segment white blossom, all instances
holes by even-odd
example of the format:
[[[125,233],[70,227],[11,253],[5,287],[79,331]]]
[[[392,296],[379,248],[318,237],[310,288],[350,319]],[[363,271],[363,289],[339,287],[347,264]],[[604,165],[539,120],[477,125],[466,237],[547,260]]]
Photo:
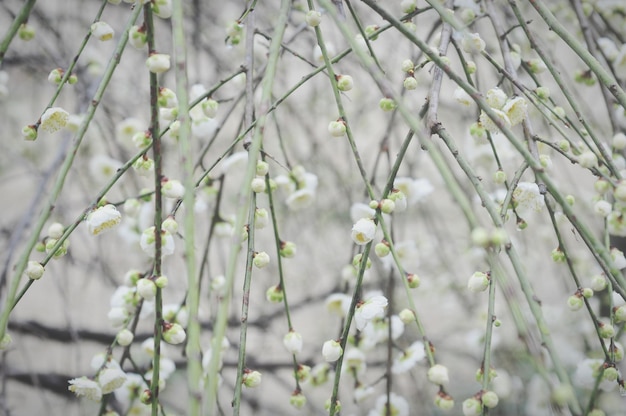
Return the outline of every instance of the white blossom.
[[[170,69],[170,56],[166,54],[154,53],[147,58],[146,62],[146,66],[149,70],[149,71],[153,73],[158,74],[165,72]]]
[[[351,297],[345,294],[341,293],[333,293],[327,297],[325,304],[328,311],[332,313],[337,315],[342,318],[345,317],[349,309],[351,301]]]
[[[89,165],[89,170],[93,178],[99,183],[103,184],[111,179],[116,173],[123,165],[121,162],[106,155],[100,154],[91,158]]]
[[[367,367],[366,362],[366,357],[362,350],[358,348],[350,348],[345,352],[343,359],[343,364],[342,371],[351,374],[358,376],[356,377],[363,375],[365,372]]]
[[[285,335],[283,339],[283,343],[285,347],[289,352],[293,354],[297,354],[301,352],[303,345],[302,335],[299,333],[294,331],[290,331]]]
[[[142,249],[148,256],[153,257],[155,256],[155,227],[153,226],[145,230],[142,234],[140,240],[140,245]],[[161,255],[165,256],[173,254],[175,247],[173,236],[168,232],[162,229],[161,240]]]
[[[540,212],[545,205],[544,196],[540,194],[539,188],[536,183],[526,182],[519,182],[513,193],[513,201],[518,211],[523,217],[524,213],[535,212]]]
[[[494,109],[498,109],[498,110],[502,109],[506,102],[508,98],[506,94],[501,88],[495,87],[496,88],[489,89],[485,95],[485,99],[488,105]]]
[[[384,316],[384,310],[388,303],[387,298],[381,295],[375,295],[358,305],[355,311],[354,317],[356,326],[358,330],[362,330],[369,322],[375,318]]]
[[[163,338],[164,341],[170,344],[176,345],[182,343],[186,339],[186,335],[185,331],[181,325],[177,323],[167,323],[164,325]]]
[[[91,28],[91,34],[96,38],[101,41],[106,41],[112,39],[114,35],[114,31],[112,27],[107,23],[103,21],[99,21],[92,24],[90,30]]]
[[[114,227],[121,222],[121,214],[113,204],[107,204],[92,211],[87,215],[86,222],[90,234],[97,235]]]
[[[464,51],[468,53],[480,53],[484,51],[486,46],[485,41],[481,39],[480,34],[476,33],[467,33],[462,37],[461,45]]]
[[[87,377],[83,376],[83,377],[72,379],[68,381],[69,385],[68,390],[76,394],[76,396],[84,396],[89,399],[93,401],[98,402],[102,399],[102,391],[100,385],[96,381],[88,379]]]
[[[358,245],[364,245],[370,242],[374,238],[376,231],[376,225],[371,219],[363,218],[355,223],[352,228],[352,240]]]
[[[449,382],[448,369],[444,366],[440,364],[436,364],[429,368],[427,373],[429,381],[435,384],[440,385],[445,385]]]
[[[53,107],[46,109],[41,118],[41,122],[40,127],[45,131],[50,133],[54,133],[58,131],[67,125],[69,118],[69,113],[62,108],[58,107]]]
[[[339,359],[343,352],[340,343],[335,340],[329,340],[324,343],[322,349],[322,354],[326,362],[333,362]]]
[[[405,351],[404,351],[399,354],[393,362],[391,370],[393,374],[400,374],[408,371],[414,367],[418,362],[425,358],[426,354],[425,355],[424,345],[422,342],[418,341],[410,345]]]
[[[507,116],[512,126],[516,125],[523,121],[526,116],[526,112],[527,106],[526,100],[522,97],[517,96],[508,100],[502,109],[502,110]]]
[[[312,204],[315,198],[315,193],[309,189],[304,189],[297,190],[293,193],[286,199],[286,203],[289,209],[293,211],[297,211],[308,207]]]
[[[471,97],[465,90],[460,87],[457,87],[454,92],[453,94],[453,98],[462,105],[469,106],[473,103],[473,101]]]
[[[102,394],[106,394],[110,393],[123,385],[126,380],[126,374],[118,367],[107,367],[102,370],[98,376],[98,382],[101,388]]]

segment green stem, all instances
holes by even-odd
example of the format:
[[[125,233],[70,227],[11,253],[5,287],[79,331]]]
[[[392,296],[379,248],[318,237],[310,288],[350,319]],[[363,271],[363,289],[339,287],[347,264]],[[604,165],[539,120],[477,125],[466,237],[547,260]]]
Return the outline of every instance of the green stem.
[[[626,93],[612,76],[589,51],[586,46],[580,43],[574,36],[570,34],[557,18],[552,14],[547,6],[541,0],[529,0],[529,2],[535,9],[550,28],[550,30],[554,32],[588,65],[592,72],[596,75],[598,79],[613,95],[624,109],[626,109]]]
[[[20,26],[27,21],[30,13],[32,9],[36,2],[36,0],[29,0],[24,3],[22,8],[12,23],[0,44],[0,66],[2,63],[5,55],[12,41]]]
[[[128,40],[128,32],[140,13],[141,7],[130,16],[125,29],[111,58],[96,92],[88,107],[84,118],[76,133],[74,143],[61,167],[58,177],[51,190],[48,204],[42,211],[23,252],[15,266],[15,272],[12,277],[9,289],[0,319],[0,340],[5,335],[10,314],[16,303],[16,294],[30,255],[39,238],[40,234],[54,207],[64,185],[68,173],[92,119],[116,68],[120,61],[123,52]],[[57,242],[59,247],[63,242]]]
[[[212,352],[208,375],[208,380],[206,384],[208,400],[207,407],[209,415],[216,415],[219,359],[229,313],[232,296],[232,288],[236,270],[238,254],[241,249],[241,234],[249,204],[247,202],[250,197],[250,184],[256,172],[256,165],[260,152],[263,136],[263,132],[270,106],[278,59],[280,54],[282,40],[284,36],[291,2],[287,0],[282,0],[280,10],[276,24],[276,32],[271,41],[266,71],[262,83],[261,102],[258,113],[259,117],[256,124],[252,142],[248,149],[248,165],[243,180],[244,185],[239,196],[239,209],[235,224],[235,233],[228,260],[226,274],[226,292],[219,306],[214,328],[212,343]]]
[[[250,199],[248,210],[248,229],[247,250],[245,274],[244,276],[242,302],[241,308],[239,349],[238,353],[237,370],[233,402],[233,415],[238,416],[240,411],[243,377],[245,369],[247,338],[249,303],[252,274],[253,265],[253,261],[255,254],[254,248],[255,240],[255,222],[256,194],[253,193]]]
[[[188,209],[184,219],[184,256],[186,264],[187,280],[187,290],[186,304],[188,315],[186,352],[187,362],[187,381],[189,392],[187,415],[192,416],[200,416],[202,408],[202,396],[200,382],[202,372],[200,338],[199,309],[199,290],[195,290],[199,284],[199,277],[196,272],[195,237],[195,217],[192,209]],[[193,178],[194,166],[192,161],[194,153],[190,144],[190,124],[188,96],[187,58],[184,27],[183,0],[172,0],[172,22],[176,83],[176,93],[178,100],[178,119],[180,123],[178,138],[181,162],[183,169],[183,183],[185,190],[183,201],[184,207],[193,207],[195,203],[195,183]]]
[[[149,130],[152,138],[152,147],[154,163],[155,210],[154,219],[155,254],[153,268],[153,277],[159,277],[162,273],[162,221],[163,213],[162,196],[163,162],[161,139],[158,128],[159,122],[159,112],[158,97],[159,87],[156,73],[150,72],[150,113],[151,117]],[[152,416],[157,416],[159,407],[161,346],[163,331],[162,289],[157,286],[155,301],[154,342],[152,377],[150,386],[151,398],[151,408]],[[151,2],[143,6],[146,29],[148,50],[149,55],[155,53],[155,32]]]

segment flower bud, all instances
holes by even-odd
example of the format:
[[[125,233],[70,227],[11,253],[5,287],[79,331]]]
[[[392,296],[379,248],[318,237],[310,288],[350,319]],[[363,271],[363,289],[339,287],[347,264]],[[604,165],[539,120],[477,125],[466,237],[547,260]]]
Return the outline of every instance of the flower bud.
[[[148,301],[153,300],[156,294],[157,288],[154,281],[149,278],[143,278],[138,280],[136,286],[138,294],[143,298]]]
[[[285,335],[283,339],[283,343],[288,352],[295,355],[301,352],[303,345],[302,336],[299,332],[290,331]]]
[[[469,75],[470,73],[470,75],[475,73],[477,69],[476,63],[474,61],[468,60],[466,63],[466,70]]]
[[[626,322],[626,305],[622,305],[613,309],[614,317],[616,322]]]
[[[588,151],[586,151],[581,153],[578,157],[578,163],[584,168],[585,168],[589,169],[598,167],[598,161],[597,157],[594,152]]]
[[[383,242],[377,243],[375,246],[375,254],[380,258],[386,257],[390,252],[390,248],[388,244],[384,240]]]
[[[494,174],[494,175],[493,179],[495,184],[501,185],[502,184],[506,181],[507,177],[507,176],[505,172],[501,170],[497,170]]]
[[[614,382],[619,378],[619,374],[618,370],[614,367],[609,367],[604,370],[604,371],[602,375],[603,380],[609,381],[610,382]]]
[[[307,401],[306,397],[299,391],[297,390],[291,395],[290,400],[290,404],[296,408],[297,409],[302,409],[306,403]]]
[[[558,247],[551,252],[552,260],[557,263],[566,261],[566,257],[562,250]]]
[[[129,42],[134,48],[138,49],[142,49],[146,45],[147,41],[147,34],[144,27],[132,26],[129,32]]]
[[[140,394],[139,398],[142,404],[143,403],[144,405],[148,405],[152,403],[152,395],[150,390],[148,389],[144,389],[144,391]]]
[[[602,338],[606,339],[611,338],[615,336],[615,331],[614,326],[608,323],[599,322],[598,324],[599,328],[599,334]]]
[[[481,39],[480,35],[477,33],[467,33],[462,37],[461,45],[464,51],[468,53],[480,53],[484,51],[486,45],[485,41]]]
[[[618,132],[613,136],[612,141],[612,147],[616,150],[622,150],[626,148],[626,134],[622,133],[623,132]]]
[[[178,224],[174,217],[173,218],[170,214],[162,223],[162,229],[163,229],[167,231],[171,234],[173,235],[177,233],[178,229]]]
[[[492,408],[496,407],[499,401],[499,398],[497,394],[493,391],[487,391],[483,393],[481,397],[482,403],[485,407]]]
[[[249,388],[254,388],[259,386],[262,380],[262,374],[258,371],[253,371],[245,368],[242,380],[242,384]]]
[[[149,70],[151,72],[155,74],[159,74],[165,72],[170,69],[170,56],[166,54],[152,53],[146,61],[146,66]]]
[[[396,109],[397,105],[393,99],[385,97],[386,98],[382,98],[379,102],[379,108],[386,112],[392,111]]]
[[[407,14],[411,13],[416,10],[417,5],[417,1],[415,0],[402,0],[400,6],[403,13]]]
[[[436,364],[429,368],[427,375],[430,382],[434,384],[441,385],[446,385],[449,381],[448,370],[444,365]]]
[[[471,233],[471,239],[474,245],[485,248],[489,246],[491,240],[489,234],[486,229],[480,227],[476,227],[478,228],[473,229]]]
[[[165,288],[168,284],[168,280],[167,276],[163,275],[161,275],[154,280],[154,282],[157,288],[161,288],[161,289]]]
[[[503,244],[508,244],[510,240],[509,241],[508,233],[502,228],[496,228],[492,231],[491,236],[491,243],[495,246],[499,246]]]
[[[61,83],[64,74],[64,70],[61,68],[55,68],[49,73],[48,78],[47,78],[50,83],[57,85]]]
[[[112,27],[107,23],[102,21],[98,21],[91,25],[91,34],[97,39],[101,41],[106,41],[112,39],[114,35],[114,31]]]
[[[408,90],[413,90],[417,89],[418,85],[418,83],[417,79],[413,76],[409,76],[404,79],[403,84],[404,88]]]
[[[163,325],[163,340],[168,343],[174,345],[182,343],[186,339],[186,335],[185,331],[181,325],[177,323],[171,323],[165,322]]]
[[[489,286],[490,277],[486,273],[480,272],[475,272],[470,278],[468,282],[468,289],[472,292],[477,293],[486,290]]]
[[[43,265],[41,265],[41,263],[34,261],[28,261],[28,263],[25,272],[29,279],[34,280],[39,280],[43,275],[45,270],[44,269]]]
[[[550,96],[550,91],[548,87],[540,86],[535,89],[535,92],[537,96],[540,100],[547,100]]]
[[[341,356],[343,354],[343,350],[340,344],[335,340],[327,340],[323,345],[322,354],[326,362],[333,362],[338,360]]]
[[[67,254],[67,249],[69,246],[69,240],[65,239],[59,248],[57,248],[53,255],[54,257],[55,258],[59,258]],[[58,240],[53,238],[49,238],[46,240],[45,247],[46,252],[48,255],[52,251]]]
[[[309,10],[306,15],[305,18],[306,23],[311,27],[315,27],[319,25],[321,22],[321,14],[319,11],[313,10]]]
[[[266,292],[266,299],[271,303],[281,303],[284,299],[284,293],[281,287],[277,285],[278,286],[273,286],[269,288]]]
[[[380,208],[383,213],[387,214],[391,214],[395,209],[395,202],[391,199],[383,199],[380,203]]]
[[[181,182],[177,180],[173,180],[165,178],[161,180],[161,184],[163,196],[167,198],[174,199],[182,199],[185,193],[185,189]]]
[[[216,100],[209,98],[202,102],[201,107],[205,116],[212,119],[213,118],[217,115],[217,112],[219,107],[219,103]]]
[[[117,333],[116,338],[117,343],[121,346],[127,346],[131,344],[134,338],[134,334],[129,330],[127,329],[123,329]]]
[[[467,399],[463,401],[462,407],[462,411],[464,416],[479,416],[482,412],[482,404],[479,400],[474,397]]]
[[[262,177],[266,176],[269,171],[269,165],[267,162],[260,160],[257,161],[256,170],[256,176]]]
[[[357,269],[359,269],[361,265],[363,255],[362,253],[358,253],[353,257],[352,266]],[[370,269],[372,265],[371,261],[368,257],[366,260],[365,270]]]
[[[352,89],[354,84],[353,79],[350,75],[338,75],[336,76],[337,80],[337,86],[340,91],[348,91]]]
[[[258,252],[254,254],[253,262],[254,266],[260,269],[265,267],[269,264],[270,260],[270,259],[269,255],[265,252]]]
[[[340,137],[346,134],[346,123],[342,120],[335,120],[337,121],[332,121],[329,123],[328,130],[330,134],[334,137]]]
[[[415,313],[411,310],[407,308],[406,308],[401,311],[398,315],[400,319],[405,325],[415,321],[416,315],[415,317]]]
[[[605,289],[607,285],[607,281],[604,275],[594,275],[591,280],[591,289],[597,292],[601,291]]]
[[[409,73],[414,71],[414,64],[412,60],[410,59],[406,59],[402,61],[401,66],[401,70],[406,73]]]
[[[266,191],[266,183],[265,178],[256,176],[252,181],[251,184],[251,188],[253,192],[258,193],[262,193]]]
[[[290,241],[284,241],[286,242],[281,242],[280,249],[280,253],[281,257],[286,258],[290,258],[294,257],[297,251],[297,247],[295,243]]]
[[[35,36],[36,30],[35,32],[35,28],[27,23],[22,23],[19,28],[18,31],[18,36],[21,40],[28,41],[32,40]]]
[[[443,391],[439,391],[435,398],[434,402],[437,407],[443,410],[451,410],[454,406],[454,401],[452,397]]]
[[[133,133],[132,140],[133,144],[139,149],[143,149],[151,145],[152,143],[152,136],[150,132],[151,131],[141,131],[134,134]]]
[[[21,133],[24,140],[32,141],[36,140],[37,136],[38,136],[37,129],[34,125],[27,125],[22,128]]]
[[[571,311],[577,311],[581,309],[584,305],[584,301],[582,297],[578,295],[573,295],[568,298],[567,302],[568,306]]]
[[[414,289],[418,288],[421,282],[419,276],[416,276],[418,275],[412,273],[408,273],[406,276],[408,285],[409,288]]]

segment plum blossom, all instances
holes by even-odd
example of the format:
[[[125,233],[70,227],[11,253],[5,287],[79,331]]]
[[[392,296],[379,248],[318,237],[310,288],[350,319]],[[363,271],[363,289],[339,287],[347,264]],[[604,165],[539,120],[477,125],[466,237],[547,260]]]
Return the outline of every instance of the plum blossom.
[[[107,204],[92,211],[87,215],[86,222],[90,234],[97,235],[114,227],[120,223],[121,219],[121,214],[113,204]]]
[[[324,343],[322,349],[322,354],[326,362],[333,362],[339,359],[343,352],[341,345],[335,340],[329,340]]]
[[[69,113],[62,108],[58,107],[51,107],[46,110],[41,117],[41,122],[40,127],[45,131],[50,133],[54,133],[58,131],[67,125],[69,118]]]
[[[358,330],[363,330],[370,321],[377,317],[383,317],[385,308],[387,306],[388,302],[387,298],[381,295],[374,295],[358,305],[356,308],[354,316],[356,326]]]
[[[418,341],[409,346],[406,350],[399,354],[393,362],[391,370],[393,374],[400,374],[408,371],[414,367],[416,363],[425,358],[426,354],[425,355],[424,345],[422,342]]]
[[[376,231],[376,224],[370,219],[362,218],[355,223],[352,228],[352,240],[358,245],[364,245],[370,242],[374,238]]]
[[[98,402],[102,399],[102,391],[100,385],[95,381],[83,376],[83,377],[72,379],[68,381],[69,385],[68,390],[76,394],[76,396],[84,396],[89,399],[93,401]]]

